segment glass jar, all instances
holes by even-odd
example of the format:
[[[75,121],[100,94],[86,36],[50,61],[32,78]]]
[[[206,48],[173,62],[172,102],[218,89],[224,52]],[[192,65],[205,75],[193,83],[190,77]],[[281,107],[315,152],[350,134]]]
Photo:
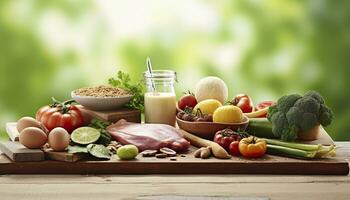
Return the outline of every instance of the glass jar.
[[[174,84],[176,80],[176,72],[169,70],[153,70],[151,75],[147,70],[144,74],[145,82],[147,91],[146,91],[144,96],[145,112],[145,123],[167,124],[175,127],[176,113],[176,96],[175,91]]]

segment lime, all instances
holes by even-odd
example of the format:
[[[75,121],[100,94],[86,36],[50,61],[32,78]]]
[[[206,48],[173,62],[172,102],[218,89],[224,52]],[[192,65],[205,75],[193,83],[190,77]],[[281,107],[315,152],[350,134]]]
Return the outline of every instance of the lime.
[[[73,131],[71,135],[71,140],[75,143],[85,145],[90,144],[96,142],[99,138],[101,134],[100,135],[100,131],[94,128],[88,127],[82,127]]]
[[[123,146],[119,148],[118,147],[117,153],[118,157],[122,160],[129,160],[133,159],[137,156],[139,152],[137,147],[134,145],[126,145],[124,146]]]

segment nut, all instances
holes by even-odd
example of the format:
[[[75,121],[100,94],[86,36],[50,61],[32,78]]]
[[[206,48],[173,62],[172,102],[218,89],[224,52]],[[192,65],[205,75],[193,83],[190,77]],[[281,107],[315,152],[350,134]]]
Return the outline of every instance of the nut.
[[[210,157],[211,155],[211,147],[207,146],[209,147],[202,147],[199,149],[198,149],[194,152],[194,156],[197,158],[200,158],[205,159]]]
[[[194,157],[199,158],[200,158],[201,151],[206,147],[201,147],[203,148],[197,149],[194,153]]]
[[[176,156],[176,152],[173,150],[169,148],[165,147],[161,148],[159,151],[162,153],[167,154],[167,156],[171,157]]]
[[[145,157],[152,157],[156,156],[157,152],[157,150],[145,150],[141,152],[142,156]]]
[[[122,147],[122,144],[116,141],[111,141],[109,145],[107,146],[107,150],[108,149],[113,153],[115,154],[116,153],[118,148]]]
[[[200,157],[203,159],[209,158],[211,155],[211,147],[207,147],[203,149],[200,154]]]
[[[155,155],[157,159],[158,158],[166,158],[167,156],[167,154],[163,153],[159,153]]]

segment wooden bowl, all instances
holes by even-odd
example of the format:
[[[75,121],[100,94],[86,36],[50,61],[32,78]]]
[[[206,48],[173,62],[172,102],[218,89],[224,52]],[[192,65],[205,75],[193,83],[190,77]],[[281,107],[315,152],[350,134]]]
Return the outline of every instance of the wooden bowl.
[[[317,125],[313,128],[308,131],[300,132],[299,131],[298,136],[297,140],[298,139],[306,141],[310,141],[319,139],[320,135],[320,124]]]
[[[207,139],[212,140],[216,132],[227,128],[231,129],[235,131],[240,130],[245,130],[248,126],[249,122],[249,118],[245,117],[244,115],[245,119],[243,122],[239,123],[225,123],[205,122],[193,122],[185,121],[176,117],[177,123],[179,127],[180,128],[184,130],[200,137],[203,138]]]

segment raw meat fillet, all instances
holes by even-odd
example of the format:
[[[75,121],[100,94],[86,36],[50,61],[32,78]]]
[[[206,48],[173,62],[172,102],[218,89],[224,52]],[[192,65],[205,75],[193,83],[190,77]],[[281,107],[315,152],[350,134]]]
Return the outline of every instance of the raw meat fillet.
[[[190,143],[185,139],[179,130],[169,125],[159,124],[143,124],[127,122],[126,120],[120,120],[116,123],[111,125],[106,129],[112,136],[116,140],[123,144],[132,144],[138,147],[139,151],[148,150],[157,150],[163,147],[167,147],[172,149],[177,152],[181,152],[186,151],[189,147]]]

